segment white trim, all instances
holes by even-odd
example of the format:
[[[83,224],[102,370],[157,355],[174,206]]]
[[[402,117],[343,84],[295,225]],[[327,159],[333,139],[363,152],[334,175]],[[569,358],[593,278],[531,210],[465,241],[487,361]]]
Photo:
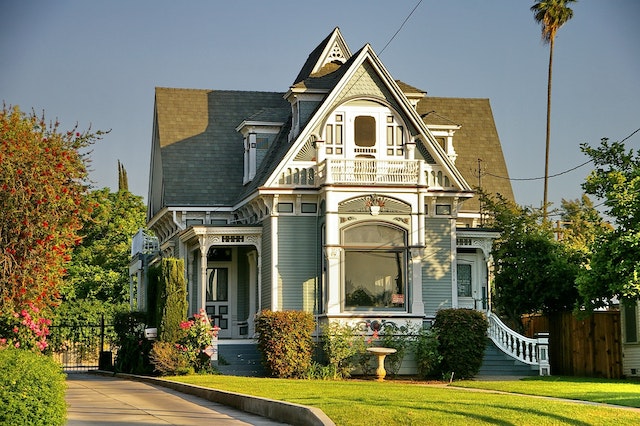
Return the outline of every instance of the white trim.
[[[458,308],[457,280],[457,252],[456,229],[456,219],[452,218],[450,221],[451,230],[450,233],[450,241],[451,253],[450,257],[451,273],[452,297],[452,308]]]

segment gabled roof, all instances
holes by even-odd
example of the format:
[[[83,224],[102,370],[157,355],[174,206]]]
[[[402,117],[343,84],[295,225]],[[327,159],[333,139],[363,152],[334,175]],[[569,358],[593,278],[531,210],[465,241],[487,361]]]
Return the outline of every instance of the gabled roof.
[[[481,162],[480,186],[489,193],[499,193],[509,200],[515,201],[506,164],[491,108],[489,99],[452,98],[432,97],[427,96],[418,103],[417,110],[427,125],[460,125],[453,138],[454,148],[458,156],[455,164],[457,168],[474,188],[478,186],[478,158]],[[462,210],[477,212],[480,206],[478,196],[464,202]]]
[[[304,80],[315,74],[323,75],[332,70],[339,63],[344,63],[351,57],[351,53],[338,27],[336,27],[309,55],[306,61],[292,85],[294,85]]]
[[[310,76],[304,82],[298,83],[299,88],[310,86],[309,82],[313,82],[317,85],[318,80],[328,84],[320,87],[326,90],[326,96],[321,104],[301,131],[274,171],[266,180],[265,184],[275,183],[279,174],[279,168],[285,167],[288,162],[292,160],[296,153],[313,133],[314,129],[327,113],[338,103],[343,102],[353,96],[378,96],[391,103],[399,112],[403,114],[408,124],[413,127],[421,135],[420,139],[431,156],[440,164],[447,168],[452,181],[463,191],[469,192],[471,188],[438,144],[417,113],[400,87],[388,72],[371,47],[367,44],[350,58],[346,63],[332,73],[319,77]],[[404,86],[411,91],[412,96],[423,92],[408,85]]]
[[[160,159],[162,167],[162,180],[163,206],[203,206],[232,205],[243,190],[243,136],[236,131],[236,126],[246,119],[255,115],[263,120],[267,115],[270,119],[287,117],[290,111],[290,105],[283,97],[283,93],[273,92],[225,91],[156,88],[156,150],[160,148]]]
[[[156,97],[152,165],[152,171],[161,168],[150,184],[154,191],[163,195],[150,197],[151,215],[163,207],[182,206],[233,206],[275,178],[279,167],[292,159],[313,133],[323,115],[343,99],[355,85],[364,91],[378,83],[379,96],[386,96],[417,132],[423,134],[424,147],[420,150],[448,168],[464,190],[478,185],[477,159],[482,159],[481,186],[489,192],[498,192],[512,200],[513,194],[509,180],[496,178],[485,173],[507,177],[507,170],[488,99],[470,99],[425,97],[425,91],[393,79],[368,44],[352,55],[337,28],[309,55],[292,89],[324,94],[324,99],[295,140],[289,141],[291,125],[291,106],[282,92],[228,91],[156,88]],[[244,157],[243,137],[236,129],[244,122],[283,123],[281,130],[272,142],[253,179],[248,185],[243,185]],[[454,144],[458,157],[454,166],[430,133],[428,125],[461,125],[455,132]],[[346,61],[341,65],[331,61],[331,48],[343,45]],[[464,202],[463,211],[477,211],[479,202],[475,198]],[[416,111],[405,96],[418,103]],[[155,182],[158,176],[162,176],[162,182]],[[161,205],[155,201],[162,198]]]

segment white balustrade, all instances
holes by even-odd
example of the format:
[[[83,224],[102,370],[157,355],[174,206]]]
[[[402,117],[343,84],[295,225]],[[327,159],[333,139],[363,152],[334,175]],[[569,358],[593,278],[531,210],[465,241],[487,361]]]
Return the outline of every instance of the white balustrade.
[[[489,323],[488,336],[496,345],[502,351],[513,358],[530,365],[539,365],[540,375],[550,375],[550,369],[548,355],[548,334],[542,334],[537,338],[529,338],[518,333],[506,326],[495,314],[488,312],[487,317]]]

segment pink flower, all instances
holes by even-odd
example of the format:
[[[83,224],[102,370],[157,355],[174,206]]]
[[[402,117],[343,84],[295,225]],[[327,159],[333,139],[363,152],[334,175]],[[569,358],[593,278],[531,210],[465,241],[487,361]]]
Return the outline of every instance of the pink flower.
[[[19,328],[16,326],[14,326],[13,331],[14,333],[18,333],[19,332]]]
[[[18,341],[16,341],[14,345],[15,348],[19,348],[20,346],[20,342]]]

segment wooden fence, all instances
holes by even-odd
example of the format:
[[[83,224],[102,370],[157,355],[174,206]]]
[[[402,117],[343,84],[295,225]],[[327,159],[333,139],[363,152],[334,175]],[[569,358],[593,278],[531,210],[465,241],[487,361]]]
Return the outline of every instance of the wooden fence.
[[[622,378],[622,369],[621,328],[619,311],[608,311],[604,312],[596,312],[581,321],[570,312],[555,314],[549,317],[538,315],[524,316],[523,321],[526,336],[533,337],[536,333],[549,332],[549,353],[552,375],[558,375],[611,378]]]

